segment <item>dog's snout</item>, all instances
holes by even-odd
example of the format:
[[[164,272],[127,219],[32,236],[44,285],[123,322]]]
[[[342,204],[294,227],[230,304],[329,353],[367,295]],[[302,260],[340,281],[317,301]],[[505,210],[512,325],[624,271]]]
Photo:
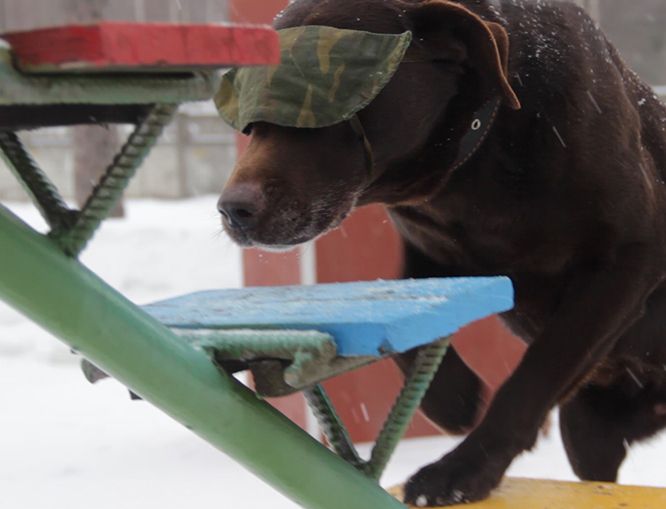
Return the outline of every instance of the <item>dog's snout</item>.
[[[241,183],[227,187],[224,191],[218,203],[218,210],[227,221],[231,227],[244,229],[252,227],[257,221],[265,207],[265,197],[260,185],[252,183]]]

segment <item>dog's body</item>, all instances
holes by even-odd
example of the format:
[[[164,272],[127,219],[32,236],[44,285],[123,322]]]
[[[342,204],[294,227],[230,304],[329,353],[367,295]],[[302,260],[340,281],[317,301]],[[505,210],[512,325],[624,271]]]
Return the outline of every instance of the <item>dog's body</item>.
[[[221,201],[228,217],[229,203],[256,202],[243,226],[228,220],[227,229],[242,244],[287,245],[310,239],[338,223],[355,204],[385,203],[406,243],[406,277],[505,274],[513,279],[517,306],[503,318],[530,346],[520,366],[499,392],[482,421],[453,452],[417,473],[407,485],[406,499],[419,505],[477,500],[489,495],[515,456],[532,447],[549,409],[560,403],[561,431],[573,469],[583,479],[614,481],[628,445],[666,428],[666,201],[666,109],[629,69],[582,9],[562,2],[502,0],[500,11],[486,1],[300,0],[291,5],[277,21],[278,28],[313,24],[389,33],[414,30],[416,55],[443,55],[427,63],[404,63],[386,90],[359,115],[375,153],[378,177],[367,180],[362,147],[347,124],[311,131],[256,124],[249,151],[240,163]],[[451,431],[465,430],[474,423],[480,383],[453,352],[448,354],[423,407],[433,420]],[[523,108],[511,110],[506,92],[485,76],[490,68],[476,49],[488,35],[477,31],[479,19],[489,28],[501,60],[509,53],[507,77]],[[505,98],[484,141],[471,149],[468,161],[452,171],[460,143],[476,113],[492,97]],[[404,355],[399,364],[408,365],[411,355]]]

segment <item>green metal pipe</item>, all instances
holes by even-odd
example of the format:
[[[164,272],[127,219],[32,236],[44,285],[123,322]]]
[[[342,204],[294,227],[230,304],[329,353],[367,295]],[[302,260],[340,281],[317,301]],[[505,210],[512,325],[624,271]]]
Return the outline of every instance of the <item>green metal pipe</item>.
[[[268,405],[258,400],[251,391],[216,370],[204,352],[189,346],[78,263],[59,252],[52,241],[36,233],[0,205],[0,298],[61,339],[121,382],[239,462],[301,506],[314,509],[388,509],[405,507],[374,483],[329,451]]]

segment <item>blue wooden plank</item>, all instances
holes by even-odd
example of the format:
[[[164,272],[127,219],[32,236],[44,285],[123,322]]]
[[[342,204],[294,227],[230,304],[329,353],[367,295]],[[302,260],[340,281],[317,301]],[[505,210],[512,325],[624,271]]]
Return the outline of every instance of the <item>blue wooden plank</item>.
[[[189,329],[251,328],[317,330],[331,334],[336,341],[341,356],[379,356],[394,352],[402,352],[451,334],[471,322],[513,308],[513,288],[509,278],[497,277],[492,278],[456,278],[366,282],[304,286],[266,287],[201,292],[153,304],[145,307],[148,312],[169,327]]]

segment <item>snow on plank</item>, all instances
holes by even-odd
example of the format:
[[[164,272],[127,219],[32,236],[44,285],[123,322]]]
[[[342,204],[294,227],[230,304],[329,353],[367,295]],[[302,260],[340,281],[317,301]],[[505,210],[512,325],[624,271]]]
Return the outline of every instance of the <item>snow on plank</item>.
[[[509,278],[458,278],[367,282],[305,286],[267,287],[201,292],[143,307],[152,315],[167,326],[177,329],[232,329],[241,328],[315,330],[328,333],[334,336],[340,356],[380,356],[395,352],[402,352],[452,334],[470,322],[513,308],[513,288]]]

